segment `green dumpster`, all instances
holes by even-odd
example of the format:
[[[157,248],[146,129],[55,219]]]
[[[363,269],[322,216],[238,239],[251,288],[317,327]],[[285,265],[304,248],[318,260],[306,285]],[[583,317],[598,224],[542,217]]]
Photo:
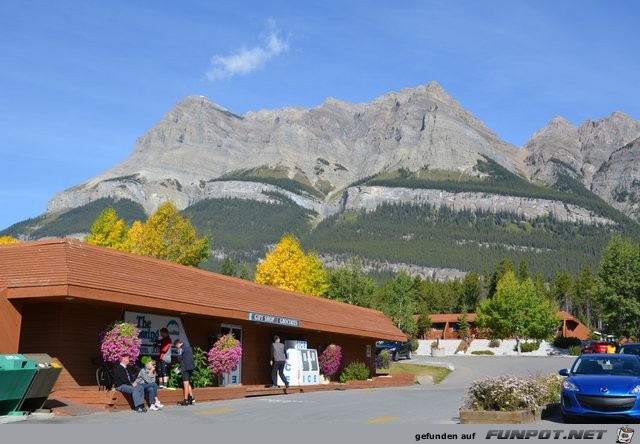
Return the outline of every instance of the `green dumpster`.
[[[30,360],[19,354],[0,355],[0,415],[17,415],[22,414],[18,409],[37,371],[36,361]]]
[[[52,364],[52,358],[47,354],[24,354],[27,359],[35,361],[37,365],[37,372],[24,396],[21,404],[18,409],[19,411],[32,412],[42,409],[50,394],[63,368]]]

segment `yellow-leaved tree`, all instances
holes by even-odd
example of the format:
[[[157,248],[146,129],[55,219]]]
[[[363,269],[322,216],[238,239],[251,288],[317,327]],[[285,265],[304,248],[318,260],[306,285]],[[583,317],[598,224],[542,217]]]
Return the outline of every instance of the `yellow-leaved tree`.
[[[0,245],[11,244],[15,244],[20,242],[19,240],[11,236],[0,236]]]
[[[105,208],[92,225],[89,235],[85,237],[84,241],[90,244],[112,248],[125,251],[127,250],[127,246],[128,228],[126,223],[123,219],[119,219],[116,211],[112,208]]]
[[[197,238],[197,233],[190,220],[181,217],[173,203],[167,202],[160,206],[157,210],[144,224],[138,221],[134,222],[128,233],[128,238],[126,244],[127,250],[133,253],[157,258],[189,266],[196,266],[208,258],[210,250],[210,242],[207,236]]]
[[[292,235],[284,235],[276,245],[273,251],[267,254],[263,261],[257,265],[255,281],[259,283],[276,286],[280,288],[316,296],[324,294],[328,288],[327,273],[322,264],[314,252],[305,253],[296,237]]]

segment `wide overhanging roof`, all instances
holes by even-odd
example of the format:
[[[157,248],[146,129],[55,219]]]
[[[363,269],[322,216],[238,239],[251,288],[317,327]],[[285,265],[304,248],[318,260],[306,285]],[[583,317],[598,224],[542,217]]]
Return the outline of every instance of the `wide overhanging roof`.
[[[73,240],[63,239],[0,246],[0,289],[7,299],[46,299],[69,297],[165,311],[243,320],[249,320],[250,312],[298,320],[300,328],[366,337],[374,339],[406,340],[406,336],[381,312],[319,297],[309,296],[185,266],[87,244]]]

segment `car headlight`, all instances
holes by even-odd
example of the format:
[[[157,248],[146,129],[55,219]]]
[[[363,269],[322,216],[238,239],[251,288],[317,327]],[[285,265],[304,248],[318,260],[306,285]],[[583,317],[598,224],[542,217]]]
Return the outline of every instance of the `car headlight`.
[[[573,383],[567,380],[564,380],[562,383],[562,388],[569,391],[579,391],[578,387]],[[639,387],[635,387],[640,389],[640,385]]]
[[[631,391],[629,392],[632,394],[640,394],[640,385],[636,385],[638,386],[633,387]]]

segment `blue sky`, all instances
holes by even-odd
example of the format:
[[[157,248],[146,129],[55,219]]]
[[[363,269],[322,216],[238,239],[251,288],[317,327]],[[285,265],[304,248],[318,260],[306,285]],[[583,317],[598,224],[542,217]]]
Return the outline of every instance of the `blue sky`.
[[[579,124],[588,118],[599,119],[619,109],[640,120],[640,26],[640,3],[633,0],[604,1],[508,0],[325,1],[320,2],[195,0],[150,2],[133,0],[33,1],[6,0],[0,3],[0,146],[4,168],[0,181],[0,229],[43,212],[52,194],[78,184],[129,156],[139,138],[182,98],[194,94],[203,95],[234,112],[293,106],[314,107],[330,96],[353,102],[367,102],[382,94],[435,81],[506,141],[519,146],[557,114]]]

